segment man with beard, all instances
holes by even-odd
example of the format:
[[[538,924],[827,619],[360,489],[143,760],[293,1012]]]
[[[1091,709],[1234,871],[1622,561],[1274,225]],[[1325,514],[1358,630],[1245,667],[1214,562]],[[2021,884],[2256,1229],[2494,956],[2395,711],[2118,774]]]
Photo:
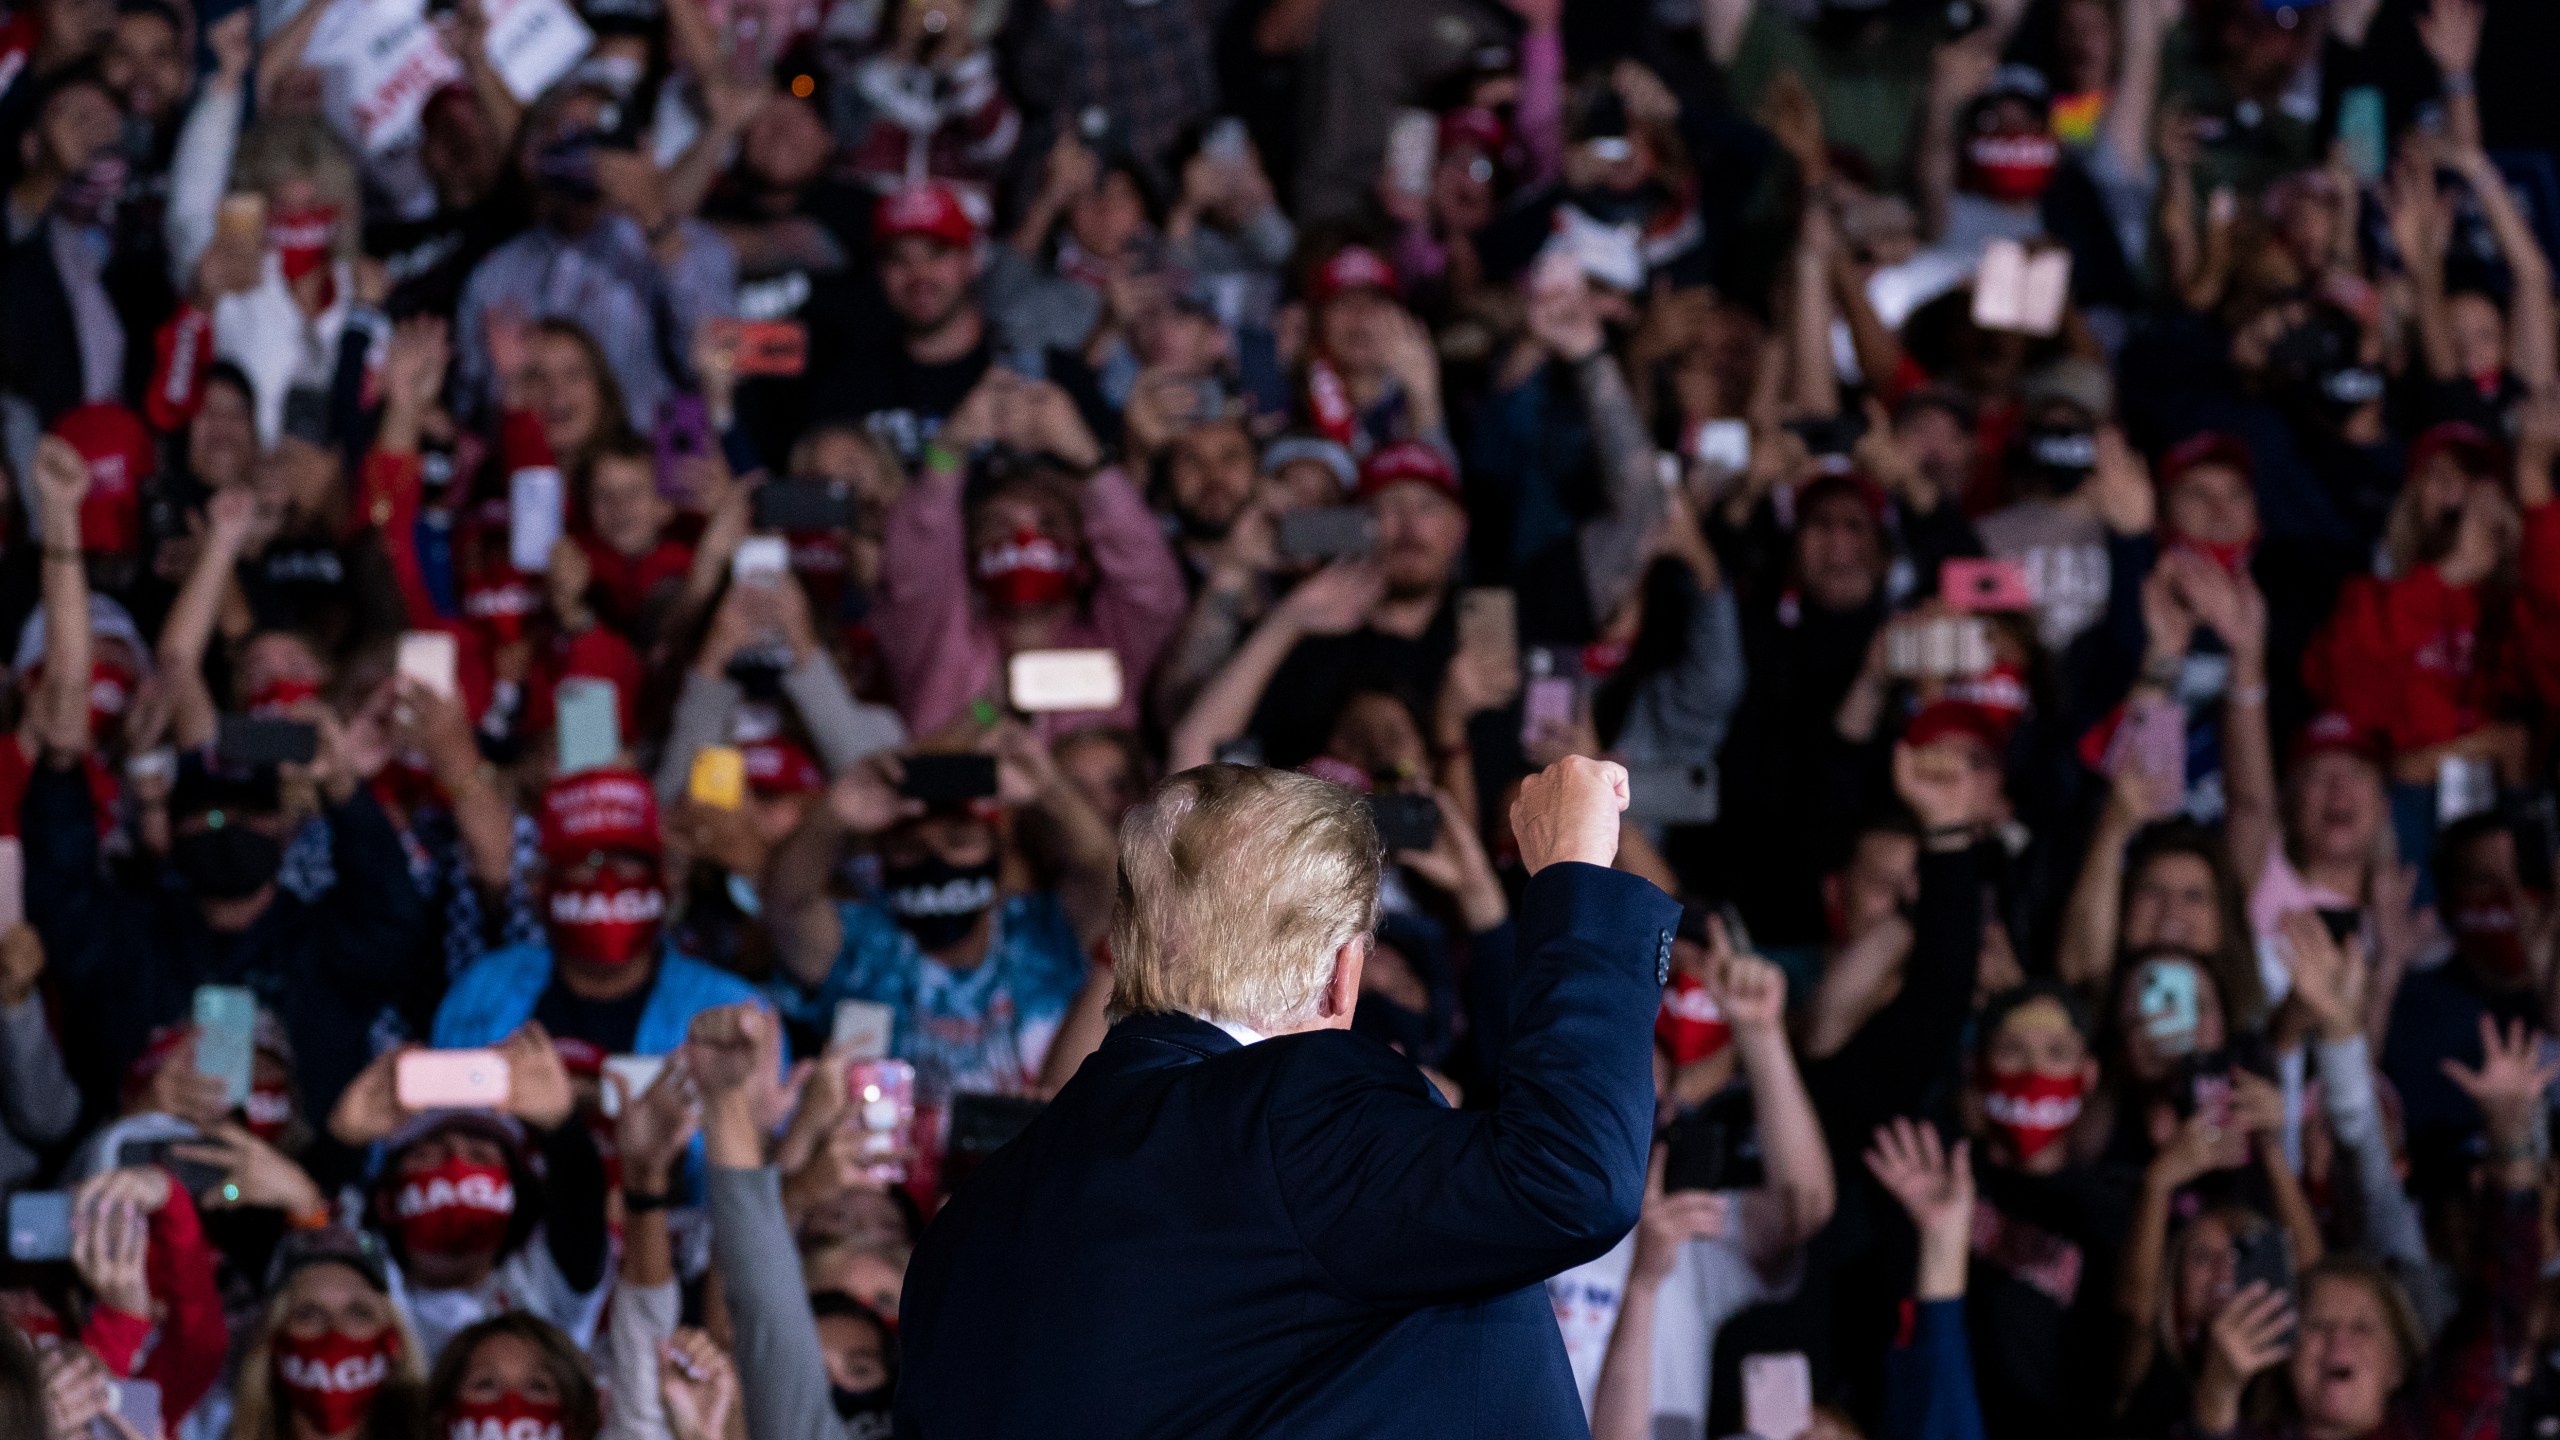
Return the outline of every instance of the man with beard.
[[[1196,763],[1242,733],[1258,737],[1267,763],[1289,767],[1320,753],[1345,702],[1364,690],[1394,694],[1417,715],[1432,715],[1457,642],[1452,580],[1469,532],[1456,472],[1440,449],[1418,442],[1401,442],[1372,453],[1362,469],[1358,497],[1375,522],[1375,548],[1369,557],[1338,561],[1307,579],[1267,616],[1203,692],[1172,737],[1173,768]]]
[[[1238,533],[1259,488],[1258,464],[1252,438],[1242,419],[1223,417],[1191,426],[1175,436],[1160,462],[1160,492],[1173,524],[1176,554],[1189,589],[1196,592],[1212,577],[1240,569],[1249,574],[1268,565],[1269,537]]]
[[[545,865],[545,940],[492,951],[458,975],[436,1013],[432,1039],[439,1049],[496,1045],[532,1018],[556,1039],[583,1042],[600,1054],[665,1055],[683,1040],[694,1014],[753,998],[744,982],[668,946],[662,936],[666,906],[659,813],[649,780],[634,770],[604,767],[555,779],[544,795],[541,835]]]
[[[874,211],[872,233],[880,283],[895,324],[894,336],[858,346],[840,367],[812,380],[811,393],[827,412],[860,418],[912,467],[923,457],[925,447],[986,375],[994,359],[992,333],[977,290],[979,230],[954,191],[934,182],[885,195]]]

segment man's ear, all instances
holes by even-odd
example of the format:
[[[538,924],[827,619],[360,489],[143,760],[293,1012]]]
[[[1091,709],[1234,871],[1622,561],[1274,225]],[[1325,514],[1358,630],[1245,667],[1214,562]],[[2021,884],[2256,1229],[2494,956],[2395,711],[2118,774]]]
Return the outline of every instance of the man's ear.
[[[1344,942],[1336,951],[1334,967],[1320,1004],[1320,1016],[1328,1028],[1348,1028],[1360,994],[1362,973],[1372,940],[1371,936],[1364,933]]]

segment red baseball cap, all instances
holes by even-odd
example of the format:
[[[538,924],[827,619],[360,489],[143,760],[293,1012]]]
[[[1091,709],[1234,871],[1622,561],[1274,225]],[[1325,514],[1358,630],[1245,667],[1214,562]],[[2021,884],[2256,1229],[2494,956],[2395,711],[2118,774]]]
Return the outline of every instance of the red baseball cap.
[[[2378,766],[2385,760],[2386,736],[2341,711],[2329,710],[2314,716],[2295,737],[2291,758],[2297,765],[2318,753],[2346,753]]]
[[[1438,130],[1438,149],[1442,153],[1471,148],[1495,159],[1502,157],[1510,143],[1510,129],[1498,112],[1483,106],[1466,106],[1450,112],[1441,118]]]
[[[753,789],[763,795],[792,795],[809,793],[824,789],[827,782],[824,772],[806,750],[787,739],[776,736],[740,744],[747,781]]]
[[[978,229],[955,192],[943,184],[928,182],[894,191],[879,198],[873,219],[874,242],[884,245],[901,238],[921,236],[955,248],[965,248],[975,244]]]
[[[2254,454],[2247,442],[2239,436],[2220,431],[2203,431],[2180,441],[2163,454],[2157,472],[2157,488],[2165,492],[2189,471],[2203,464],[2219,464],[2235,469],[2245,478],[2253,477]]]
[[[650,781],[638,771],[624,768],[604,768],[556,778],[545,790],[540,830],[543,855],[554,864],[572,863],[598,850],[634,853],[656,858],[663,850],[657,803]]]
[[[1371,454],[1363,464],[1356,498],[1368,500],[1396,485],[1409,482],[1428,484],[1455,500],[1460,490],[1458,477],[1448,458],[1437,447],[1421,441],[1400,441],[1381,448]]]
[[[1353,289],[1377,289],[1395,298],[1401,295],[1401,282],[1394,268],[1376,249],[1354,243],[1338,250],[1317,268],[1310,282],[1310,298],[1319,305]]]
[[[156,453],[146,427],[130,409],[113,402],[95,402],[72,409],[57,420],[51,431],[79,452],[88,469],[89,487],[80,507],[81,547],[88,551],[128,552],[140,546],[141,484],[153,474]]]
[[[2507,472],[2505,448],[2498,440],[2476,426],[2460,421],[2442,421],[2426,429],[2411,443],[2407,474],[2414,476],[2437,454],[2449,453],[2465,472],[2474,476],[2504,476]]]
[[[1902,737],[1905,744],[1918,748],[1949,738],[1971,738],[1995,753],[2005,750],[2010,718],[1996,713],[1985,705],[1969,701],[1948,699],[1929,704],[1910,720]]]

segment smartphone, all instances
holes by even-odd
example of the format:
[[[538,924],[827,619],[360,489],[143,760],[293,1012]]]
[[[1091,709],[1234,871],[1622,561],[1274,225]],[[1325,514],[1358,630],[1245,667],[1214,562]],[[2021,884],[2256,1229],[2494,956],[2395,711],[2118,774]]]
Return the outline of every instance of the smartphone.
[[[1558,663],[1556,651],[1541,647],[1528,650],[1524,657],[1525,682],[1523,689],[1522,738],[1524,744],[1534,741],[1544,729],[1573,723],[1579,698],[1573,666]]]
[[[1116,709],[1123,700],[1123,676],[1117,652],[1108,648],[1021,651],[1008,660],[1008,696],[1012,708],[1028,713],[1108,711]]]
[[[9,1252],[11,1259],[28,1262],[68,1261],[72,1252],[72,1198],[68,1191],[21,1191],[11,1195],[8,1208]]]
[[[1726,1191],[1755,1188],[1765,1182],[1765,1165],[1759,1149],[1755,1105],[1747,1086],[1732,1086],[1676,1120],[1666,1130],[1665,1188],[1668,1193],[1690,1190]]]
[[[1320,563],[1341,559],[1366,557],[1375,551],[1375,520],[1364,506],[1292,509],[1278,516],[1277,547],[1284,558],[1303,563]]]
[[[680,394],[662,400],[654,433],[659,494],[689,508],[700,505],[700,498],[678,480],[678,463],[682,460],[712,453],[714,446],[707,409],[699,396]]]
[[[788,544],[781,535],[749,535],[740,541],[732,556],[732,583],[758,585],[776,583],[789,567]]]
[[[1428,197],[1437,160],[1438,117],[1431,111],[1406,107],[1395,112],[1388,132],[1385,156],[1386,175],[1390,185],[1400,193],[1417,198]]]
[[[824,483],[794,481],[766,483],[754,490],[751,501],[752,528],[760,532],[803,532],[847,528],[854,518],[851,497]]]
[[[1801,1351],[1747,1355],[1741,1360],[1744,1430],[1757,1440],[1796,1440],[1812,1428],[1812,1400],[1809,1361]]]
[[[506,1058],[494,1049],[418,1050],[403,1053],[396,1062],[395,1079],[397,1099],[402,1108],[414,1111],[453,1108],[502,1110],[509,1096],[509,1066]]]
[[[400,636],[395,672],[402,678],[414,680],[431,692],[444,699],[453,699],[456,693],[457,640],[452,634],[438,631],[409,631]]]
[[[224,769],[253,769],[282,764],[308,764],[317,756],[318,732],[311,723],[281,718],[227,714],[219,717],[216,742],[217,761]]]
[[[1717,479],[1727,478],[1747,469],[1750,457],[1750,428],[1747,422],[1737,419],[1716,419],[1702,422],[1693,441],[1693,455]]]
[[[2474,815],[2494,810],[2498,803],[2498,783],[2494,763],[2485,758],[2449,755],[2439,760],[2436,796],[2437,823],[2441,828]]]
[[[871,1001],[849,999],[839,1001],[834,1012],[828,1048],[854,1061],[880,1060],[887,1056],[893,1038],[895,1013],[891,1006]]]
[[[2260,1282],[2279,1294],[2290,1294],[2294,1278],[2288,1238],[2280,1226],[2267,1225],[2253,1234],[2234,1241],[2233,1283],[2235,1291]]]
[[[313,385],[299,385],[289,388],[284,398],[280,433],[321,449],[331,448],[334,442],[334,420],[331,394],[324,388]]]
[[[1942,562],[1938,593],[1948,608],[1967,613],[2031,611],[2034,601],[2023,564],[2013,559],[1986,559],[1956,558]]]
[[[532,466],[513,471],[509,478],[509,563],[521,573],[538,574],[547,572],[551,550],[564,534],[564,494],[561,474],[555,466]]]
[[[0,936],[24,922],[24,876],[22,843],[17,836],[0,837]]]
[[[612,765],[621,752],[617,687],[613,681],[596,677],[582,676],[562,680],[555,690],[557,769],[564,776]]]
[[[990,798],[998,792],[995,757],[977,754],[917,754],[904,757],[901,795],[933,805],[949,805]]]
[[[260,191],[233,191],[222,196],[216,215],[216,235],[218,239],[247,242],[264,249],[268,212],[266,196]]]
[[[1508,673],[1518,674],[1519,656],[1515,592],[1506,587],[1472,587],[1460,592],[1457,616],[1457,641],[1461,651],[1497,656],[1499,666]]]
[[[249,1094],[253,1066],[256,1001],[253,992],[243,987],[204,984],[193,992],[193,1017],[196,1029],[195,1072],[224,1080],[226,1089],[226,1105],[239,1106]]]
[[[2150,805],[2152,814],[2165,814],[2180,808],[2186,795],[2186,711],[2174,702],[2150,701],[2130,705],[2112,738],[2106,760],[2107,774],[2117,776],[2131,766],[2150,779]]]
[[[1367,804],[1384,850],[1390,855],[1400,852],[1428,850],[1435,844],[1440,832],[1442,817],[1436,800],[1428,794],[1398,793],[1378,793],[1367,796]]]
[[[601,1085],[601,1108],[607,1118],[617,1118],[621,1112],[624,1098],[635,1100],[656,1081],[666,1062],[665,1055],[623,1055],[608,1055],[603,1062],[603,1075],[621,1079],[620,1095],[613,1084]]]
[[[1784,427],[1804,442],[1809,453],[1816,457],[1847,457],[1864,435],[1866,426],[1864,416],[1856,412],[1845,412],[1836,416],[1785,422]]]
[[[2030,253],[2020,241],[1996,238],[1987,245],[1975,276],[1972,317],[1976,327],[2045,337],[2057,333],[2068,296],[2071,268],[2070,251],[2058,247]]]
[[[2340,96],[2336,132],[2360,184],[2370,185],[2380,180],[2386,168],[2388,153],[2384,102],[2380,90],[2369,85],[2346,89]]]
[[[915,1130],[914,1068],[910,1063],[892,1058],[853,1062],[848,1068],[847,1093],[851,1103],[847,1126],[862,1136],[861,1152],[865,1159],[865,1177],[877,1185],[903,1184],[907,1176],[906,1155],[913,1150]]]
[[[117,1148],[116,1163],[119,1168],[159,1167],[169,1172],[176,1184],[191,1197],[199,1197],[226,1181],[229,1172],[222,1166],[202,1161],[186,1159],[172,1154],[173,1148],[197,1142],[164,1138],[126,1141]]]
[[[807,330],[801,323],[788,321],[749,321],[738,324],[735,372],[741,378],[762,376],[785,377],[801,375],[805,370],[807,359]]]
[[[739,809],[745,799],[746,764],[743,752],[733,746],[704,746],[695,753],[688,782],[688,798],[699,804],[724,811]]]
[[[162,1391],[159,1383],[147,1380],[114,1379],[109,1381],[111,1410],[129,1429],[129,1433],[148,1438],[162,1435]]]
[[[1629,766],[1627,819],[1639,823],[1677,825],[1702,825],[1714,823],[1719,813],[1720,790],[1717,766],[1710,762],[1685,765]]]
[[[949,1126],[939,1177],[942,1193],[952,1194],[984,1160],[1028,1128],[1045,1107],[1045,1102],[1032,1097],[957,1091],[951,1098]]]
[[[2165,1055],[2182,1056],[2193,1051],[2197,1040],[2198,1016],[2197,974],[2192,966],[2181,963],[2158,963],[2147,966],[2137,982],[2137,1012],[2142,1030]]]

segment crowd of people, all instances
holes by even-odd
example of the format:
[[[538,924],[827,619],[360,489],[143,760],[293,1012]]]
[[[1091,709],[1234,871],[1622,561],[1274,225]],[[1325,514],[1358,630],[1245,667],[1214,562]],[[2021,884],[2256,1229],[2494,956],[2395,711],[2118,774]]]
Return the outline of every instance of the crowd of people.
[[[1547,1288],[1598,1437],[2539,1436],[2560,1432],[2560,1180],[2549,1138],[2560,1063],[2560,502],[2560,115],[2545,80],[2560,13],[2518,0],[21,0],[0,21],[0,637],[0,1189],[10,1192],[0,1433],[64,1440],[853,1440],[891,1434],[901,1276],[935,1207],[1091,1055],[1110,1025],[1117,824],[1163,775],[1213,761],[1295,768],[1370,796],[1388,878],[1353,1022],[1466,1108],[1502,1092],[1521,866],[1506,812],[1523,775],[1572,753],[1620,760],[1634,791],[1617,862],[1684,902],[1654,1042],[1661,1140],[1636,1231]]]

